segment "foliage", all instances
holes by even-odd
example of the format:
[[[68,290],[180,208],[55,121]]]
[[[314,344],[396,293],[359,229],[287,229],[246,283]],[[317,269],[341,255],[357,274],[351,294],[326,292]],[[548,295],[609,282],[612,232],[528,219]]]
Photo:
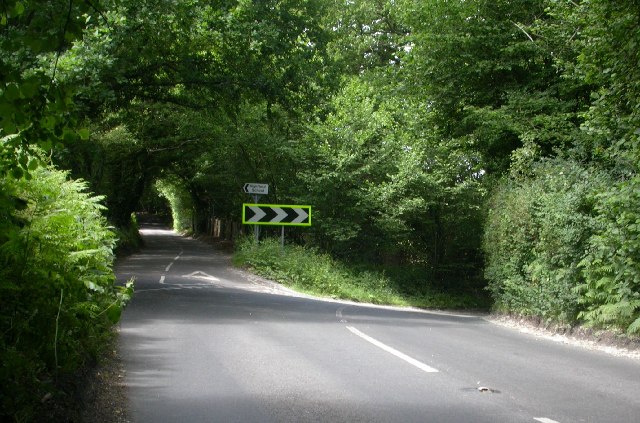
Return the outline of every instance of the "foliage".
[[[4,202],[2,213],[11,217],[0,238],[0,324],[2,335],[0,347],[1,360],[0,375],[2,390],[1,416],[12,416],[17,420],[30,420],[44,395],[55,392],[55,383],[61,378],[69,375],[99,350],[109,332],[108,328],[118,320],[123,306],[131,295],[132,287],[114,287],[115,278],[111,269],[115,239],[102,214],[101,198],[86,193],[86,182],[69,180],[67,174],[48,166],[31,171],[31,178],[15,179],[7,175],[0,181],[4,191],[13,192],[18,203],[17,207],[8,208]]]
[[[478,256],[472,252],[480,246],[476,232],[460,230],[478,224],[483,193],[479,181],[473,155],[456,145],[443,143],[426,128],[429,117],[419,115],[422,105],[410,98],[393,97],[394,87],[388,87],[385,73],[372,71],[357,78],[350,78],[333,100],[333,111],[307,135],[308,143],[314,147],[313,162],[303,174],[309,192],[302,198],[315,205],[316,221],[313,231],[313,242],[338,257],[371,263],[421,264],[433,281],[462,285],[478,276],[472,269]]]
[[[144,148],[139,140],[123,125],[102,130],[98,127],[92,127],[92,134],[88,140],[80,140],[68,143],[56,150],[54,157],[56,163],[70,170],[73,176],[81,177],[89,182],[93,191],[105,198],[104,202],[107,208],[105,212],[111,224],[126,230],[131,228],[130,215],[135,211],[143,191],[148,182],[150,172],[148,168],[149,153]]]
[[[607,186],[609,179],[605,174],[566,160],[543,161],[535,165],[530,176],[525,178],[514,178],[503,181],[495,191],[490,202],[485,232],[484,249],[487,262],[485,274],[498,309],[508,312],[574,324],[580,307],[580,299],[575,288],[584,282],[584,278],[577,264],[583,256],[589,239],[596,229],[593,213],[592,195]]]
[[[183,232],[191,232],[193,229],[193,201],[191,196],[184,183],[176,178],[167,177],[169,178],[158,179],[155,185],[160,195],[167,199],[171,208],[173,220],[173,227],[176,231]]]
[[[589,322],[637,327],[634,257],[627,237],[634,234],[634,213],[623,204],[638,176],[640,125],[638,56],[640,15],[634,2],[537,0],[428,0],[319,0],[211,1],[187,0],[4,1],[0,21],[0,63],[0,174],[20,179],[40,166],[31,153],[36,145],[50,151],[56,164],[88,182],[103,199],[110,222],[126,231],[132,214],[155,188],[170,201],[176,229],[200,231],[211,216],[238,220],[244,182],[270,183],[267,203],[311,203],[315,214],[313,228],[292,231],[294,240],[347,263],[422,272],[419,278],[393,276],[399,290],[442,288],[466,292],[481,288],[483,265],[498,307],[572,322],[577,315]],[[8,236],[21,226],[16,213],[24,204],[10,183],[0,194],[0,227]],[[613,266],[621,279],[605,277]]]
[[[327,47],[339,75],[353,76],[374,69],[399,64],[402,53],[405,46],[405,36],[410,29],[401,17],[402,11],[394,0],[374,0],[370,1],[346,2],[332,1],[327,13],[325,25],[332,28],[332,35]]]
[[[543,14],[543,2],[539,0],[516,2],[505,0],[490,2],[481,1],[457,2],[434,1],[426,2],[409,0],[402,3],[406,18],[415,29],[407,38],[408,50],[404,56],[405,65],[402,71],[408,87],[428,101],[428,107],[435,112],[433,126],[444,138],[458,139],[470,145],[481,156],[483,169],[488,173],[502,173],[508,170],[512,151],[522,146],[527,138],[550,149],[560,135],[544,128],[554,125],[556,132],[563,126],[551,120],[547,122],[536,115],[550,115],[551,110],[563,108],[557,88],[559,76],[548,66],[550,53],[533,41],[525,28]]]
[[[85,139],[89,136],[86,130],[78,127],[72,97],[74,87],[59,83],[57,76],[59,55],[75,40],[82,36],[84,18],[95,12],[90,2],[57,0],[51,1],[23,1],[9,0],[3,2],[0,14],[0,51],[11,53],[0,56],[0,172],[10,172],[18,178],[36,165],[28,151],[35,145],[47,150],[60,143],[76,139]]]
[[[442,291],[423,283],[407,285],[406,281],[394,279],[409,279],[418,276],[419,271],[407,278],[406,270],[400,273],[390,272],[395,276],[391,279],[383,269],[354,267],[336,260],[327,254],[314,249],[293,245],[287,245],[283,248],[277,239],[268,238],[257,244],[248,236],[236,242],[236,251],[234,255],[234,264],[241,266],[245,266],[259,274],[282,283],[302,292],[335,298],[378,304],[406,305],[437,308],[475,308],[483,305],[482,300],[474,296]]]
[[[575,288],[580,295],[580,302],[583,307],[580,317],[590,324],[623,327],[630,333],[640,333],[640,178],[636,176],[632,179],[612,186],[599,192],[595,197],[595,201],[597,230],[590,240],[586,256],[580,263],[586,280]]]
[[[116,237],[116,245],[114,249],[114,253],[118,257],[126,256],[134,252],[138,251],[143,244],[143,241],[139,231],[139,227],[136,215],[132,213],[129,224],[127,226],[117,227],[112,229]]]
[[[589,242],[587,250],[580,264],[584,275],[584,281],[576,288],[582,309],[579,317],[591,325],[623,328],[629,333],[638,333],[640,326],[639,304],[640,288],[638,280],[637,228],[639,135],[640,119],[638,112],[640,105],[638,83],[640,76],[637,65],[640,19],[635,2],[610,2],[598,0],[577,3],[552,2],[550,10],[573,27],[574,45],[579,54],[570,70],[569,77],[582,80],[592,87],[589,108],[583,114],[582,131],[586,135],[579,146],[585,156],[604,168],[611,174],[615,182],[594,192],[596,230]]]
[[[638,112],[640,104],[640,70],[637,64],[638,51],[640,47],[640,18],[637,2],[611,2],[603,0],[592,0],[583,2],[566,12],[565,17],[580,29],[580,35],[576,41],[580,51],[574,71],[576,75],[591,84],[594,88],[591,94],[591,102],[589,110],[585,114],[584,131],[590,135],[590,146],[594,158],[605,162],[611,167],[615,167],[613,171],[627,177],[638,172],[638,155],[640,151],[640,116]]]

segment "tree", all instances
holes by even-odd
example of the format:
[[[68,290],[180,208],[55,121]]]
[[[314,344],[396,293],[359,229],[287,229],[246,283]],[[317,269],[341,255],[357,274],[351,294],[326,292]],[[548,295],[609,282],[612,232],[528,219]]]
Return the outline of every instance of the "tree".
[[[412,23],[413,30],[408,40],[410,48],[404,59],[404,72],[410,92],[417,92],[428,101],[427,107],[435,112],[434,128],[447,138],[457,139],[480,154],[484,170],[490,174],[503,174],[509,169],[512,153],[523,146],[540,157],[549,157],[571,146],[577,136],[579,123],[576,115],[583,110],[585,91],[565,81],[554,65],[555,44],[545,40],[533,25],[551,19],[545,11],[545,2],[540,0],[517,2],[507,0],[497,2],[474,1],[468,2],[454,2],[434,1],[425,3],[408,1],[402,4],[406,19]]]

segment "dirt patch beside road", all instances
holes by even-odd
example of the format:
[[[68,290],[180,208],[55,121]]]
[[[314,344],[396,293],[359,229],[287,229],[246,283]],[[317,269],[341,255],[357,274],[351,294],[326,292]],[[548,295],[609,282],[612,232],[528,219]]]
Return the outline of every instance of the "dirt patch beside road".
[[[88,371],[81,395],[80,421],[84,423],[130,423],[127,389],[125,383],[125,370],[118,349],[118,340],[119,332],[116,328],[114,337],[109,346],[104,352],[97,365]]]

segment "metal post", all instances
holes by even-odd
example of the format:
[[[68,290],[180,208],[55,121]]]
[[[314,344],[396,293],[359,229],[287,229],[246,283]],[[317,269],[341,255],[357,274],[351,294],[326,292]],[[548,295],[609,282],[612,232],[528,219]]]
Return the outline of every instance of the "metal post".
[[[281,226],[281,251],[283,255],[284,253],[284,239],[285,239],[284,235],[285,231],[285,227],[283,226]]]
[[[259,225],[254,225],[254,234],[256,245],[259,241]],[[253,197],[254,203],[257,204],[258,202],[259,196],[258,194],[254,194]]]

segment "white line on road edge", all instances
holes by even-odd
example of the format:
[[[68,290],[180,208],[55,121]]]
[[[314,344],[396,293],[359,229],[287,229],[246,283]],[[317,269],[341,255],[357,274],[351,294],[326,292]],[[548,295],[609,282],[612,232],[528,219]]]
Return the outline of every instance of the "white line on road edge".
[[[556,421],[548,418],[538,417],[540,418],[534,418],[534,420],[535,420],[542,423],[560,423]]]
[[[345,327],[353,333],[374,345],[395,356],[424,371],[430,373],[434,373],[439,371],[413,358],[408,356],[401,352],[363,333],[355,328],[350,326]]]

